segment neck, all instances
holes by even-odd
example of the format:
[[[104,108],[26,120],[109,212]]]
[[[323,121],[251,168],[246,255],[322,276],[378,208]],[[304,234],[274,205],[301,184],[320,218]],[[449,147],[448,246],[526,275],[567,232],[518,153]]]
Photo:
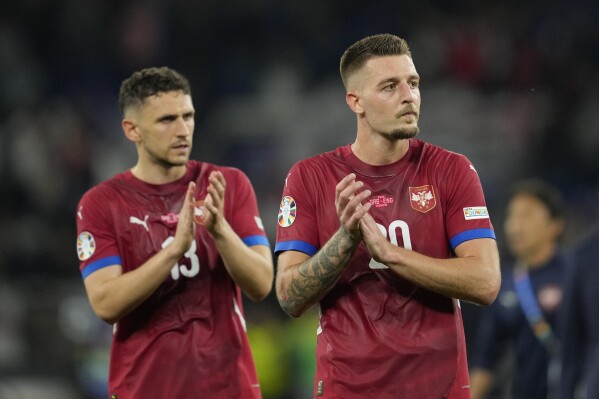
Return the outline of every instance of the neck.
[[[374,166],[387,165],[399,161],[407,153],[409,146],[409,139],[393,140],[378,134],[374,133],[367,135],[358,133],[357,139],[351,146],[352,151],[356,157],[365,163]]]
[[[166,167],[163,165],[150,165],[152,166],[142,165],[139,161],[131,170],[132,174],[137,178],[147,183],[159,185],[160,184],[167,184],[182,178],[186,172],[186,165],[182,165]]]
[[[526,264],[529,269],[538,269],[544,267],[551,259],[554,255],[557,249],[557,243],[549,243],[537,249],[521,256],[520,255],[520,259]]]

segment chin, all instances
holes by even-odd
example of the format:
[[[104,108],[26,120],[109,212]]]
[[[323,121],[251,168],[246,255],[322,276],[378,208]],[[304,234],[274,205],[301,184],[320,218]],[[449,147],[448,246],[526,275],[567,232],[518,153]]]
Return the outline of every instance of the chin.
[[[413,127],[397,129],[392,131],[388,134],[392,139],[398,140],[409,139],[416,137],[419,133],[419,128],[416,126]]]

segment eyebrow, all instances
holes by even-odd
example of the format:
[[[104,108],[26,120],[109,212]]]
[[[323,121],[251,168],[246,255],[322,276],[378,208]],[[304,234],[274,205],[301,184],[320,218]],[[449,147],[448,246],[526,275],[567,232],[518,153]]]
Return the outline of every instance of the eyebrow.
[[[379,86],[384,84],[391,83],[398,83],[403,79],[400,79],[396,77],[390,77],[382,80],[378,83]],[[407,78],[408,81],[415,80],[420,80],[420,76],[417,74],[410,74]]]

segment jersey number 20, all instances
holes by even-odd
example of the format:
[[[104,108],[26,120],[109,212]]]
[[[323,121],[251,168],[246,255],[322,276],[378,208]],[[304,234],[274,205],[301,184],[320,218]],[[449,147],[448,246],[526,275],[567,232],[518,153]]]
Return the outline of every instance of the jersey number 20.
[[[382,225],[377,223],[378,228],[385,237],[389,237],[390,242],[394,245],[398,245],[397,235],[396,231],[399,227],[403,241],[403,246],[405,249],[412,250],[411,239],[408,224],[401,220],[395,220],[390,224],[388,229],[389,233],[387,235],[387,229]],[[385,265],[372,259],[371,258],[369,265],[370,269],[388,269],[388,266]]]

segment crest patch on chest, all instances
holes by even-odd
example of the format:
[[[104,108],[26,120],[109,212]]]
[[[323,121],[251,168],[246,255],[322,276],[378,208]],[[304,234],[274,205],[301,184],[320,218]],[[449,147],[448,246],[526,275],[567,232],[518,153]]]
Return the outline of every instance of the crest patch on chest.
[[[422,213],[426,213],[435,208],[436,204],[436,199],[434,191],[432,185],[423,185],[425,186],[413,187],[409,187],[410,204],[413,209]]]

